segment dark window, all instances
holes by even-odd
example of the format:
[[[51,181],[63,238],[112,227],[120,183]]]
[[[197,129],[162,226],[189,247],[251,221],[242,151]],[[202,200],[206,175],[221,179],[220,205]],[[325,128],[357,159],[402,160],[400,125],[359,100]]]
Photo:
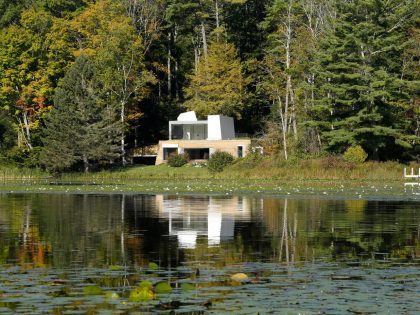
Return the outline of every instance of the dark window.
[[[194,160],[198,160],[200,159],[205,160],[209,158],[209,149],[207,148],[203,148],[205,149],[184,149],[184,152],[188,154],[190,159]]]
[[[170,154],[177,152],[177,148],[163,148],[163,160],[167,160]]]
[[[238,158],[242,158],[243,156],[243,146],[238,146],[237,150],[237,154]]]
[[[183,137],[183,126],[181,125],[172,125],[172,131],[171,138],[174,139],[182,139]]]

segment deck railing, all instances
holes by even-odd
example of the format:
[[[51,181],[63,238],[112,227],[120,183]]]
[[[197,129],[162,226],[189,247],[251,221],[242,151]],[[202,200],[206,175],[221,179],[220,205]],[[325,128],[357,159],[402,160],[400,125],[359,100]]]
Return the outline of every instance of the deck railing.
[[[407,173],[407,168],[404,168],[404,178],[416,178],[420,179],[420,167],[418,170],[417,174],[415,173],[415,169],[413,168],[412,167],[410,173]]]

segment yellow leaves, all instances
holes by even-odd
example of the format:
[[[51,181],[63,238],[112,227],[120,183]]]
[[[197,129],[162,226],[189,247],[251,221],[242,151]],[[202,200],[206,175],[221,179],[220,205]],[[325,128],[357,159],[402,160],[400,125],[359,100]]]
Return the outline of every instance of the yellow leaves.
[[[120,4],[114,1],[102,0],[90,5],[77,17],[71,22],[71,28],[78,33],[81,40],[83,49],[90,48],[88,49],[96,50],[107,46],[112,45],[122,37],[135,33],[129,18],[123,14],[123,10]],[[92,51],[87,51],[92,55]],[[134,40],[132,44],[136,44]]]
[[[242,67],[235,48],[233,44],[225,43],[212,42],[209,47],[208,56],[207,60],[201,59],[198,65],[197,73],[189,76],[190,81],[190,85],[185,89],[186,95],[189,99],[185,104],[190,110],[194,110],[200,116],[205,116],[211,114],[222,114],[231,116],[234,115],[239,119],[242,115],[240,113],[243,107],[244,80],[242,73]]]
[[[75,57],[76,58],[82,56],[80,55],[93,56],[96,54],[96,50],[91,48],[83,48],[74,51],[73,54]]]

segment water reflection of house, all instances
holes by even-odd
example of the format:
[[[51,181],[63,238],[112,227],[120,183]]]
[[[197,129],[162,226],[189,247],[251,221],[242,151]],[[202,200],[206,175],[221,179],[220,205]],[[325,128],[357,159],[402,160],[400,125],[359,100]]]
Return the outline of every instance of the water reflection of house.
[[[195,248],[198,236],[202,236],[207,237],[209,245],[218,245],[221,241],[232,239],[234,235],[235,221],[250,221],[251,217],[251,201],[250,199],[237,196],[229,198],[213,197],[177,197],[158,195],[156,197],[156,203],[160,218],[166,218],[169,222],[169,235],[177,235],[179,246],[183,248]]]

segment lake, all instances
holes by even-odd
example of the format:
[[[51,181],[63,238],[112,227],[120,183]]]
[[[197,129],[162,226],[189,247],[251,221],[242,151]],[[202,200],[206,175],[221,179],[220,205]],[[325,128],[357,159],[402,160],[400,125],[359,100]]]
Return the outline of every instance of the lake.
[[[416,201],[320,199],[257,197],[247,196],[83,194],[5,194],[0,194],[0,314],[289,314],[420,314],[420,203]]]

